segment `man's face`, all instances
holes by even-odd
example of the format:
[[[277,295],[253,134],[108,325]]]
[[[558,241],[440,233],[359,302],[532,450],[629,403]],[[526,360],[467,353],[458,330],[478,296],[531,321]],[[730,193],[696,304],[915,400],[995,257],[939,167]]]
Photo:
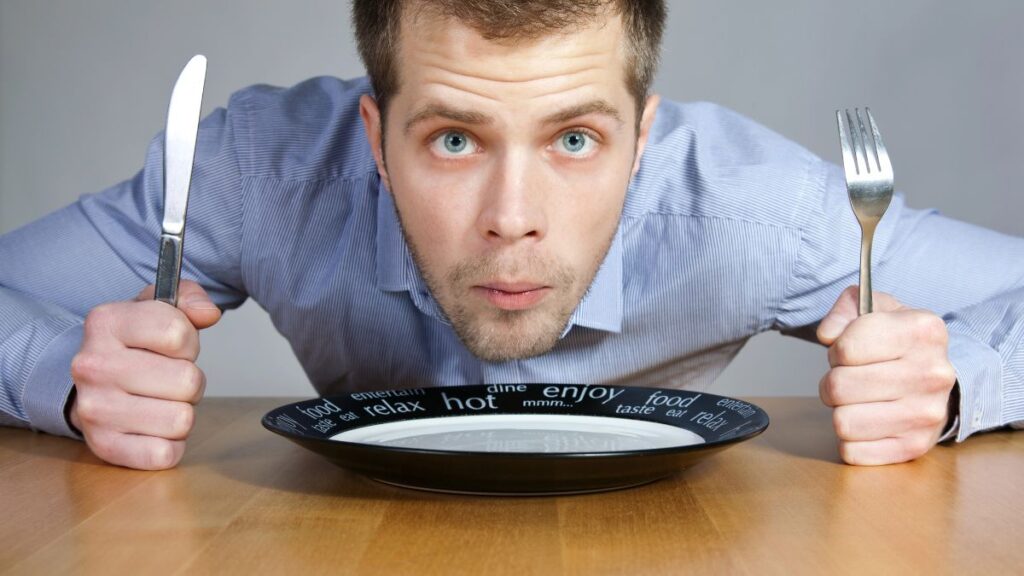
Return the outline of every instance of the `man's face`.
[[[629,179],[637,167],[658,98],[649,99],[638,140],[634,99],[626,87],[623,33],[619,17],[608,17],[574,32],[516,44],[491,42],[457,21],[422,16],[414,22],[403,21],[399,59],[400,89],[390,102],[381,151],[380,116],[372,97],[363,96],[361,112],[382,178],[393,195],[407,243],[430,290],[467,348],[482,360],[497,361],[534,356],[551,350],[592,280],[609,247],[618,224]]]

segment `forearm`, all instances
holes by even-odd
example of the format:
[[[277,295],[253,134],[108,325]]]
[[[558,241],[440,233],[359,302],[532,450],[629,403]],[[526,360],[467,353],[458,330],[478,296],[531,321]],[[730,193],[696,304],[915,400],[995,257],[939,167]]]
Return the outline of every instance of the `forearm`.
[[[154,280],[163,207],[163,137],[157,136],[148,148],[144,167],[134,177],[95,194],[86,194],[72,204],[0,236],[0,425],[23,426],[59,435],[76,436],[63,416],[73,388],[70,368],[71,360],[81,347],[83,318],[99,304],[133,299],[142,288]],[[182,279],[195,280],[221,309],[238,307],[246,299],[241,272],[242,187],[234,125],[246,116],[245,98],[234,99],[240,112],[217,109],[200,123],[191,185],[187,241],[182,266]]]
[[[82,335],[80,318],[55,306],[39,302],[8,288],[0,287],[0,424],[26,427],[57,435],[78,437],[65,421],[64,410],[71,391],[70,362],[80,345]]]
[[[960,393],[958,442],[975,433],[1016,423],[1024,423],[1024,286],[944,316],[950,335],[949,357],[957,372]]]
[[[52,434],[77,437],[63,416],[73,388],[69,364],[81,345],[83,317],[95,306],[104,302],[128,298],[145,285],[137,265],[131,265],[133,252],[142,252],[142,247],[132,250],[135,235],[123,234],[120,227],[93,224],[99,219],[110,218],[109,214],[95,208],[101,202],[117,196],[127,197],[132,188],[132,180],[111,188],[100,195],[91,195],[0,237],[0,411],[3,425],[27,427]],[[112,249],[119,244],[130,248],[119,253]],[[84,203],[92,203],[91,213]]]

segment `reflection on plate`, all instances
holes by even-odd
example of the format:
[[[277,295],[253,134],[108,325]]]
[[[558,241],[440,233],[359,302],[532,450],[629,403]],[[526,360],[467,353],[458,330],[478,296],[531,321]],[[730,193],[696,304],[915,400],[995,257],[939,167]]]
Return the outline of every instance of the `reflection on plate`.
[[[264,427],[322,455],[345,468],[393,485],[446,492],[501,494],[555,494],[591,492],[639,485],[669,476],[722,449],[760,434],[768,427],[768,417],[760,408],[740,400],[700,392],[647,388],[559,384],[504,384],[375,391],[313,399],[280,407],[263,416]]]
[[[600,416],[517,414],[493,414],[489,415],[443,417],[400,421],[352,429],[334,436],[331,440],[398,447],[469,452],[569,453],[590,452],[617,452],[687,446],[705,442],[701,436],[684,429],[654,422]]]

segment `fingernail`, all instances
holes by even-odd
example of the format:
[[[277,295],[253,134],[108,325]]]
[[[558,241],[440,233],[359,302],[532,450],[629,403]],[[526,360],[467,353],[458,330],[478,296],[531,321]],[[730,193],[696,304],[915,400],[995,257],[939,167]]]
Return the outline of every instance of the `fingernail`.
[[[188,308],[198,310],[210,310],[217,309],[217,306],[211,301],[209,299],[202,296],[193,296],[185,300]]]

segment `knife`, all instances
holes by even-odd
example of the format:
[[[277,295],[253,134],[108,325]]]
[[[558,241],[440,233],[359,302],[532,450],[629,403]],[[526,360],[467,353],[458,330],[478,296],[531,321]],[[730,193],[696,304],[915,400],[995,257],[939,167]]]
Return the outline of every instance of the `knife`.
[[[207,65],[206,56],[196,55],[187,64],[179,76],[173,89],[168,110],[164,150],[164,209],[155,287],[155,299],[176,306],[181,267],[185,221]]]

